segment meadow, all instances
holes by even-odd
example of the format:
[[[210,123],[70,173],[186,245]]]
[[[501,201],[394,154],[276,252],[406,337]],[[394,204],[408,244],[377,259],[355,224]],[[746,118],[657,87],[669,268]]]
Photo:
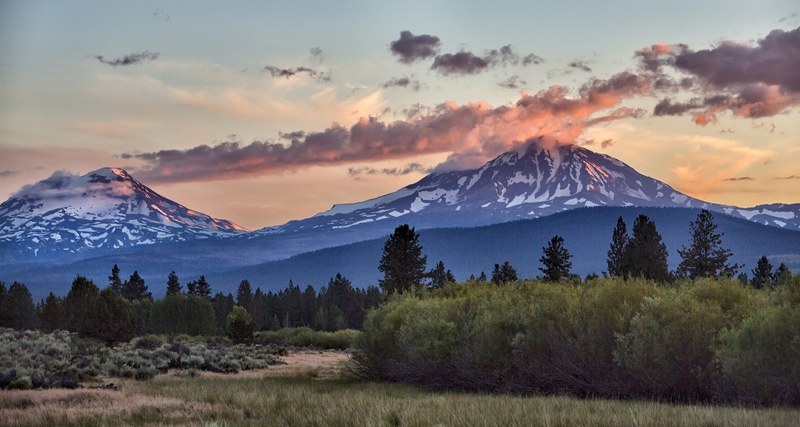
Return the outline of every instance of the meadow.
[[[4,424],[15,426],[51,425],[76,426],[112,425],[209,425],[380,426],[472,425],[493,426],[568,426],[577,425],[600,426],[637,425],[662,426],[786,426],[797,425],[800,411],[786,408],[755,408],[578,398],[561,396],[530,396],[430,390],[409,385],[354,380],[343,367],[342,353],[335,353],[328,360],[317,365],[292,366],[293,353],[284,358],[290,365],[275,365],[265,369],[223,375],[206,372],[194,377],[172,372],[147,381],[123,380],[120,390],[87,389],[17,390],[0,392],[0,411]]]

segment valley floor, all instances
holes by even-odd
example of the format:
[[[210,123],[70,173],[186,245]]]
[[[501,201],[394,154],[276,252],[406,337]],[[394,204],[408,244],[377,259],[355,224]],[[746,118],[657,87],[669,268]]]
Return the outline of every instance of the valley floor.
[[[97,389],[26,391],[0,391],[0,423],[8,425],[191,425],[394,426],[460,425],[501,426],[567,426],[578,425],[601,426],[636,425],[659,426],[787,426],[799,424],[800,410],[783,408],[752,408],[694,405],[678,405],[638,401],[590,400],[558,396],[534,397],[431,391],[405,385],[353,381],[346,379],[348,353],[332,351],[299,351],[284,357],[285,364],[258,371],[246,371],[233,375],[202,373],[194,378],[175,371],[146,382],[122,381],[119,390]]]

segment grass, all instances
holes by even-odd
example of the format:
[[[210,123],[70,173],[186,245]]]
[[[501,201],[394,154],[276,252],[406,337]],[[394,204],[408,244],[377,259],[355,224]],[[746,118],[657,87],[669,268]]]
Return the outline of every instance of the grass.
[[[127,380],[120,391],[106,390],[86,390],[0,391],[0,415],[5,425],[208,425],[387,426],[468,425],[526,426],[530,425],[557,426],[585,425],[592,426],[641,425],[654,426],[769,426],[796,425],[800,417],[800,410],[784,408],[754,408],[672,404],[601,399],[583,399],[559,396],[520,396],[431,391],[407,385],[352,381],[341,377],[318,376],[319,369],[331,369],[325,366],[296,369],[291,377],[281,376],[280,365],[263,371],[258,375],[253,371],[232,375],[205,374],[195,377],[163,375],[146,382]]]

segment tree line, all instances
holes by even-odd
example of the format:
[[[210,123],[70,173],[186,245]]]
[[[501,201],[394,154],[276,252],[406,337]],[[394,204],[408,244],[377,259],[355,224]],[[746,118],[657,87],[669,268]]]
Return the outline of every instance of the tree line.
[[[351,328],[359,330],[368,309],[380,305],[381,293],[377,287],[355,288],[347,278],[338,274],[317,292],[311,284],[302,289],[290,281],[287,287],[277,292],[263,292],[258,286],[254,292],[249,280],[242,280],[237,289],[236,296],[219,292],[212,296],[212,287],[204,276],[186,283],[185,291],[175,271],[169,274],[166,284],[166,296],[161,299],[154,299],[145,281],[135,270],[126,281],[121,279],[119,266],[113,265],[107,286],[101,290],[91,279],[81,276],[75,277],[66,296],[62,298],[51,293],[36,305],[26,285],[15,282],[8,288],[0,281],[0,326],[18,329],[67,330],[110,343],[126,341],[135,336],[149,334],[229,335],[238,341],[245,341],[253,331],[305,326],[316,330],[331,331]]]
[[[760,258],[750,277],[744,272],[737,274],[743,266],[728,263],[733,253],[722,245],[722,233],[718,232],[711,211],[702,210],[694,221],[689,223],[690,243],[677,251],[682,260],[675,272],[668,269],[668,252],[654,221],[645,215],[640,215],[635,219],[630,236],[622,216],[618,218],[607,254],[607,271],[603,272],[603,276],[630,278],[638,277],[663,283],[687,278],[693,280],[700,278],[727,277],[736,277],[743,283],[758,288],[789,282],[792,276],[787,266],[781,263],[775,271],[765,255]],[[440,260],[434,269],[426,272],[427,257],[423,255],[418,233],[407,225],[400,225],[385,243],[379,269],[385,276],[378,282],[385,293],[400,293],[416,287],[441,288],[444,283],[456,281]],[[541,276],[536,279],[554,282],[567,280],[580,281],[579,277],[572,273],[572,256],[567,248],[563,237],[555,234],[542,249],[542,255],[539,259]],[[469,279],[479,282],[508,283],[519,281],[517,270],[508,261],[495,264],[489,280],[483,270],[477,278],[472,274]],[[598,278],[597,274],[589,274],[586,279]]]

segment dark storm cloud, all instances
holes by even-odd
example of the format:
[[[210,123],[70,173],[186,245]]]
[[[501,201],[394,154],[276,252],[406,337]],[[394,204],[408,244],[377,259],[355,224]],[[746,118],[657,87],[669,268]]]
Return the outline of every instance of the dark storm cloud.
[[[158,58],[160,54],[156,52],[143,51],[143,52],[128,54],[121,58],[107,59],[103,55],[98,55],[93,58],[97,59],[100,62],[114,67],[121,66],[127,66],[141,63],[145,61],[154,60]]]
[[[348,175],[356,180],[363,175],[381,175],[398,176],[405,175],[416,172],[427,174],[431,172],[434,168],[425,167],[418,163],[414,162],[403,167],[397,168],[384,168],[380,169],[369,167],[352,167],[348,168]]]
[[[534,54],[530,54],[523,57],[516,53],[509,44],[498,49],[487,50],[481,57],[469,51],[461,51],[454,54],[448,53],[436,56],[431,68],[442,75],[470,75],[477,74],[497,66],[507,66],[511,65],[516,66],[521,64],[525,66],[539,64],[544,60]]]
[[[426,59],[435,56],[439,49],[441,43],[439,37],[427,34],[415,35],[408,30],[400,32],[400,39],[390,42],[390,51],[395,55],[399,56],[399,61],[405,64],[410,64],[417,61]]]
[[[424,88],[424,84],[418,80],[417,80],[412,77],[408,77],[404,76],[399,78],[392,78],[380,86],[384,89],[394,87],[408,88],[416,92],[423,88]]]

